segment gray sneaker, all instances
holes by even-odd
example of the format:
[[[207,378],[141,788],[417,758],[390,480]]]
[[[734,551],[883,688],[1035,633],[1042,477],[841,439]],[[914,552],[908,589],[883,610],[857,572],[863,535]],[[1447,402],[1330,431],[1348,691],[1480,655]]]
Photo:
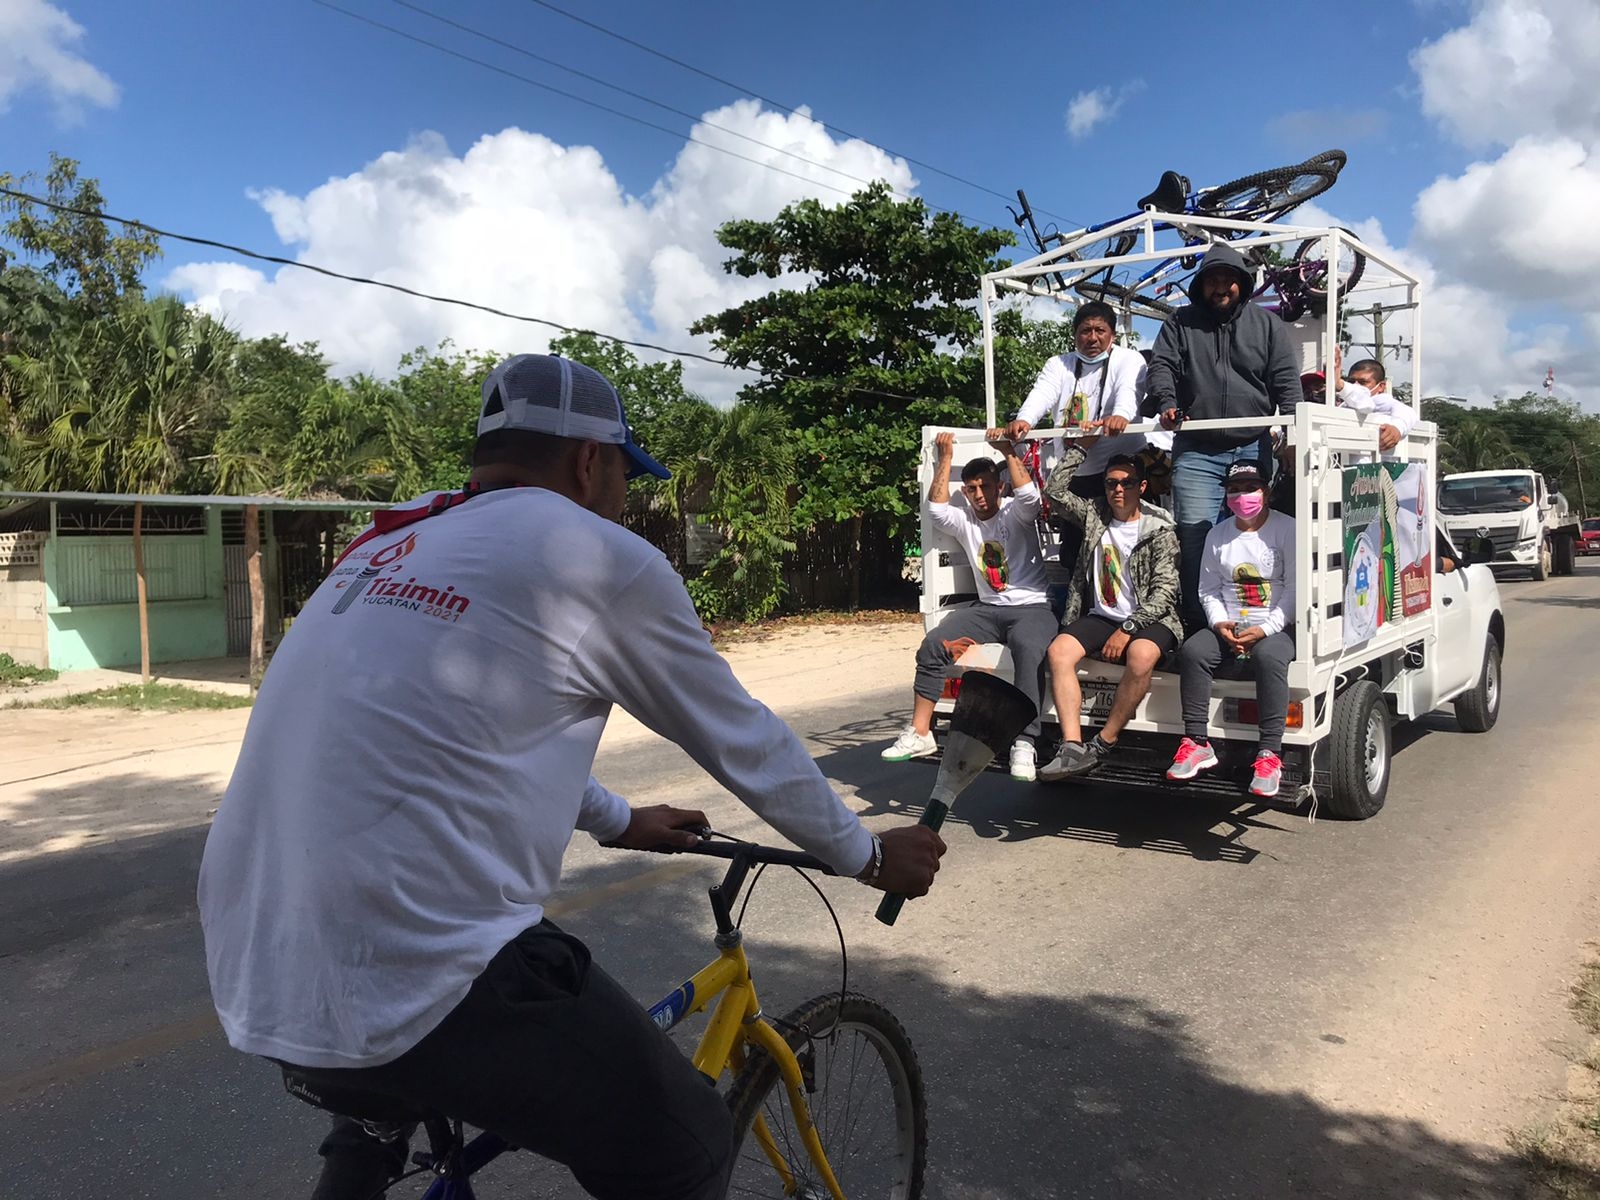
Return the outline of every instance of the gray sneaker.
[[[1062,780],[1075,773],[1075,766],[1086,750],[1081,742],[1063,742],[1056,756],[1038,769],[1039,780],[1050,782]]]
[[[1068,769],[1069,778],[1087,775],[1099,767],[1111,754],[1113,747],[1106,744],[1098,736],[1083,746],[1082,752]]]

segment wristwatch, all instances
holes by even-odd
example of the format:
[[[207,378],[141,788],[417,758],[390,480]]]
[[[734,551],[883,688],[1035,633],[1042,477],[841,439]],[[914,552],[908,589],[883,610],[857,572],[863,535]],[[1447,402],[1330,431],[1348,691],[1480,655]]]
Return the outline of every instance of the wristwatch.
[[[1137,632],[1139,627],[1135,621],[1130,617],[1122,622],[1120,629],[1124,632],[1131,635]]]

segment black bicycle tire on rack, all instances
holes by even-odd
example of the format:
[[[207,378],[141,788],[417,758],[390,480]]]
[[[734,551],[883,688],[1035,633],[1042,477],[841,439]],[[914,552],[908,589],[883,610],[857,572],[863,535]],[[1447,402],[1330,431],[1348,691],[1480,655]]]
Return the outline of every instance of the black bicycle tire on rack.
[[[1136,292],[1130,296],[1128,287],[1109,281],[1087,280],[1074,284],[1074,290],[1087,299],[1103,301],[1119,309],[1125,309],[1136,315],[1162,320],[1170,317],[1176,313],[1177,307],[1157,298],[1140,294]]]
[[[1230,217],[1241,220],[1270,220],[1283,216],[1308,200],[1328,190],[1337,179],[1339,168],[1332,165],[1331,155],[1343,153],[1332,151],[1304,163],[1258,172],[1226,183],[1205,193],[1196,203],[1200,214]]]
[[[920,1200],[927,1157],[927,1117],[921,1066],[901,1023],[882,1004],[853,992],[843,997],[834,992],[811,999],[775,1025],[798,1055],[820,1044],[825,1062],[811,1062],[813,1091],[809,1101],[831,1163],[848,1195],[866,1200]],[[893,1100],[894,1138],[897,1164],[883,1193],[867,1187],[853,1187],[848,1164],[860,1160],[844,1153],[832,1135],[839,1129],[826,1110],[832,1074],[829,1040],[847,1029],[864,1034],[888,1070]],[[764,1051],[754,1050],[725,1097],[734,1119],[736,1164],[730,1194],[782,1196],[779,1180],[747,1133],[756,1114],[764,1112],[770,1125],[782,1124],[787,1100],[776,1064]],[[781,1129],[772,1130],[794,1167],[808,1173],[811,1166]],[[769,1097],[776,1099],[777,1109],[768,1108]]]
[[[1360,280],[1367,262],[1366,255],[1352,247],[1353,261],[1354,265],[1350,271],[1341,276],[1338,295],[1341,300]],[[1309,238],[1299,244],[1293,256],[1294,263],[1299,264],[1307,260],[1307,254],[1314,246],[1319,252],[1325,239],[1321,238]],[[1328,294],[1325,288],[1318,287],[1307,283],[1305,289],[1309,295],[1319,301],[1326,301]]]

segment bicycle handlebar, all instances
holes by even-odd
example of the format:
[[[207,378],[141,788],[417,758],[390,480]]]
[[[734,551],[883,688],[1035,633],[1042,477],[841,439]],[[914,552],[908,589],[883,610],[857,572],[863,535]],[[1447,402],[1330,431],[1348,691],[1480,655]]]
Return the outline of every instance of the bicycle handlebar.
[[[839,873],[822,860],[805,852],[780,848],[729,838],[711,840],[713,832],[709,827],[689,827],[684,831],[698,834],[702,841],[690,847],[666,845],[643,848],[644,852],[668,854],[689,854],[731,860],[742,857],[747,865],[768,865],[789,866],[835,876]]]

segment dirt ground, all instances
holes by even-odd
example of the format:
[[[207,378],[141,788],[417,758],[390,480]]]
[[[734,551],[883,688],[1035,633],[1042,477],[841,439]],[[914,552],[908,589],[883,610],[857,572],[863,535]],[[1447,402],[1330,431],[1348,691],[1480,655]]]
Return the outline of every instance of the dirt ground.
[[[203,823],[214,809],[231,773],[250,710],[232,710],[158,714],[97,710],[0,709],[0,864],[78,847]],[[908,707],[913,655],[922,629],[918,622],[878,624],[812,624],[782,628],[766,636],[736,641],[723,652],[738,677],[753,694],[780,713],[812,706],[834,695],[842,679],[904,680]],[[619,708],[614,713],[601,744],[604,749],[656,736]],[[20,688],[7,699],[27,698]]]

